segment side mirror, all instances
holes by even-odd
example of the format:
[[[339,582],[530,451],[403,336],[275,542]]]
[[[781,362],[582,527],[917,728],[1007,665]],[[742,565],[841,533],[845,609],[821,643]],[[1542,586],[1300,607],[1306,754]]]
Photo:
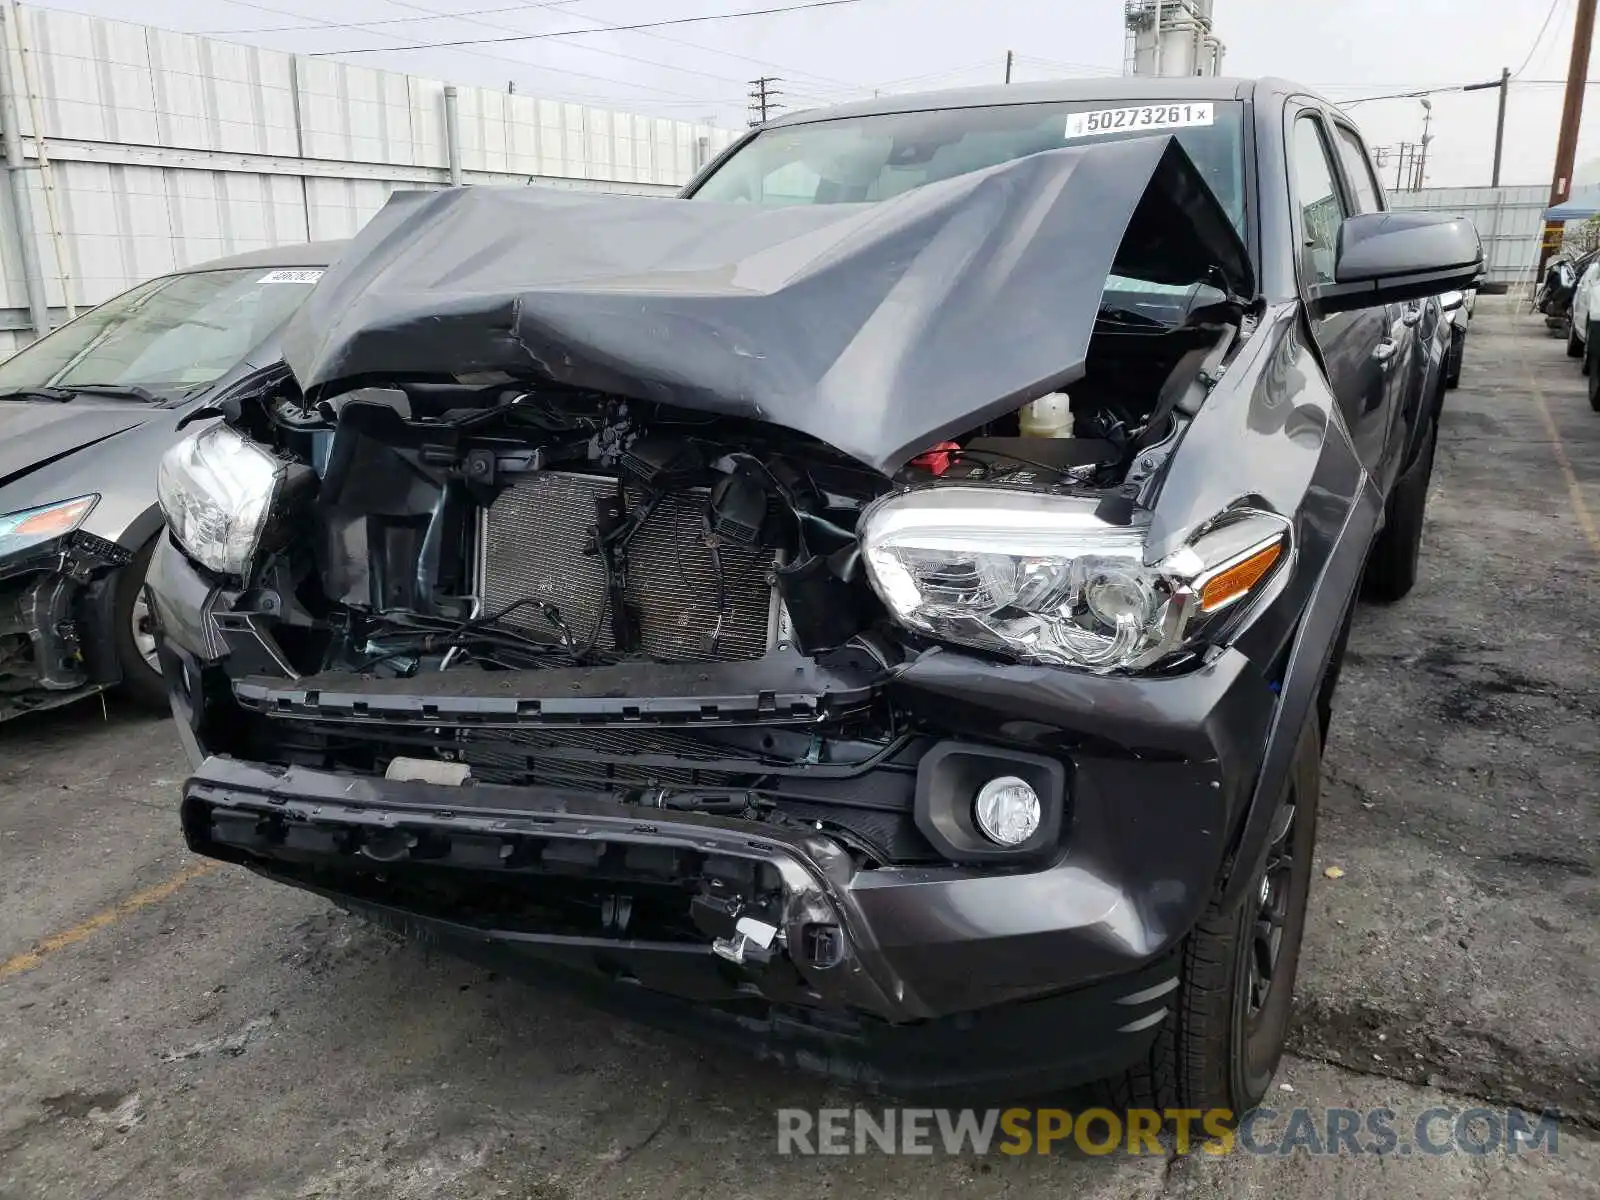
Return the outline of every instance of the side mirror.
[[[1335,263],[1335,283],[1317,286],[1311,297],[1321,312],[1332,313],[1428,297],[1471,287],[1484,268],[1483,250],[1474,224],[1465,218],[1404,211],[1358,215],[1345,219],[1339,227]]]

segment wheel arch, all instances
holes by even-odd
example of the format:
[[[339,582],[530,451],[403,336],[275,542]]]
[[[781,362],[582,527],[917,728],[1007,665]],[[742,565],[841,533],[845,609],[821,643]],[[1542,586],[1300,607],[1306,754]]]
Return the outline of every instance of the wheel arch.
[[[1327,720],[1344,655],[1367,554],[1381,524],[1383,506],[1374,486],[1363,487],[1353,504],[1291,640],[1280,679],[1279,698],[1266,739],[1259,770],[1222,875],[1224,903],[1232,902],[1253,877],[1267,846],[1274,807],[1294,768],[1297,747],[1307,720],[1316,714],[1325,744]]]

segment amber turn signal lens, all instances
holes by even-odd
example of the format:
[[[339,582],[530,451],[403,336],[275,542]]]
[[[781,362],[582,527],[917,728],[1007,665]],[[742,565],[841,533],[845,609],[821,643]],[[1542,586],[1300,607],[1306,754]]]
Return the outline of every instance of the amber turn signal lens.
[[[1264,578],[1282,555],[1284,547],[1280,540],[1250,554],[1235,564],[1218,573],[1202,585],[1200,593],[1200,609],[1202,613],[1215,612],[1245,595]]]
[[[87,497],[41,510],[20,520],[11,532],[18,536],[39,537],[51,537],[70,532],[74,530],[94,504],[96,497]]]

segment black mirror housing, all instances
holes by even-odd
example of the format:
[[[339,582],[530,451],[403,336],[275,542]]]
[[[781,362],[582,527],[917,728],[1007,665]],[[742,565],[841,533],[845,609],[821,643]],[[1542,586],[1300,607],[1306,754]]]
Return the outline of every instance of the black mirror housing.
[[[1416,212],[1391,212],[1358,215],[1345,219],[1339,228],[1334,283],[1315,287],[1311,299],[1323,314],[1423,298],[1470,287],[1485,269],[1482,248],[1475,226],[1469,219]]]

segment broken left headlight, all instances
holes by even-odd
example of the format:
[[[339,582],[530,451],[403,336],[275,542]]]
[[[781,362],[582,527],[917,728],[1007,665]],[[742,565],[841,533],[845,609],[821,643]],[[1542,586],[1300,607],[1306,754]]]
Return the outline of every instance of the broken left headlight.
[[[984,487],[946,486],[911,491],[880,499],[863,514],[861,542],[873,586],[897,622],[936,638],[1007,654],[1021,660],[1105,672],[1147,667],[1198,641],[1230,609],[1261,586],[1290,555],[1290,526],[1278,515],[1243,508],[1221,515],[1179,550],[1153,565],[1145,562],[1149,512],[1134,510],[1124,525],[1105,519],[1101,500]]]
[[[288,465],[223,423],[173,444],[159,463],[157,497],[174,539],[194,561],[221,574],[240,577],[246,575],[288,471]]]

